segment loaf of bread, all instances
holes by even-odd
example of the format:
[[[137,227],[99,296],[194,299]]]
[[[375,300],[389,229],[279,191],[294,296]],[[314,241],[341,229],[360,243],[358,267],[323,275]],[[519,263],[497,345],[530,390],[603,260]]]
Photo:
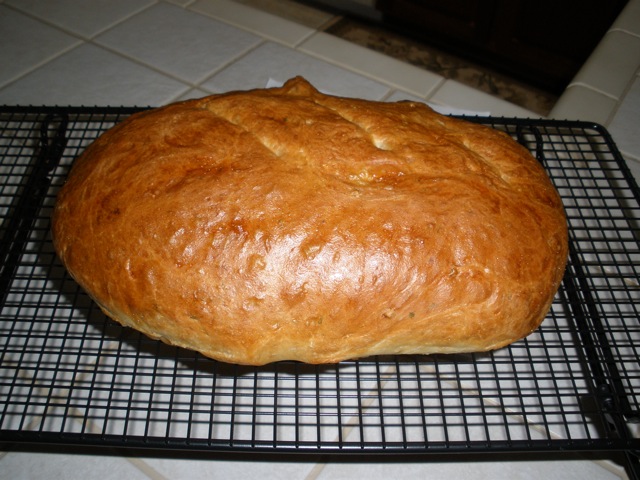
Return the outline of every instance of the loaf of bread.
[[[507,135],[487,127],[439,115],[425,105],[411,102],[384,103],[324,95],[298,76],[279,88],[227,93],[179,103],[133,115],[101,136],[77,160],[56,202],[52,231],[55,248],[65,267],[108,316],[151,337],[227,362],[258,366],[283,359],[325,364],[374,355],[485,351],[505,346],[533,332],[543,321],[563,275],[567,254],[567,228],[561,200],[542,167],[525,149]]]

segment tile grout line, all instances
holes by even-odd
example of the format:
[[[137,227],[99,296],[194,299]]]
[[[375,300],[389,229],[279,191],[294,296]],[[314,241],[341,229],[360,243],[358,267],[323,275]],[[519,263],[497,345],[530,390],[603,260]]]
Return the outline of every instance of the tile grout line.
[[[60,52],[50,59],[39,64],[20,76],[5,84],[0,85],[2,89],[74,49],[86,45],[93,45],[117,56],[176,81],[185,86],[184,90],[175,95],[171,101],[181,97],[191,89],[202,89],[208,93],[215,93],[200,85],[218,73],[244,57],[268,41],[265,37],[244,29],[240,29],[249,32],[257,38],[256,43],[227,61],[217,66],[202,77],[192,81],[182,78],[120,51],[101,42],[97,37],[107,32],[118,25],[147,10],[158,4],[163,3],[183,8],[184,10],[208,19],[213,19],[236,28],[240,28],[227,22],[188,8],[195,0],[189,4],[183,6],[166,1],[157,1],[119,20],[87,37],[83,36],[47,22],[49,26],[79,39],[81,43],[76,44],[72,47]],[[37,20],[42,21],[41,17],[32,17]]]
[[[49,408],[54,407],[65,407],[69,411],[78,412],[77,415],[70,418],[71,421],[78,423],[82,426],[81,432],[84,433],[88,430],[92,430],[92,422],[84,416],[84,421],[80,421],[81,415],[77,407],[69,407],[69,395],[72,389],[78,382],[82,382],[85,377],[89,378],[89,373],[85,372],[81,372],[73,375],[69,385],[71,386],[60,389],[60,395],[64,394],[66,399],[50,399],[48,391],[53,389],[53,387],[40,386],[35,386],[35,390],[42,393],[41,397],[48,397],[46,405],[42,412],[33,418],[24,428],[30,431],[39,424],[41,431],[47,416]],[[116,350],[116,340],[112,340],[106,346],[104,351]],[[24,377],[35,382],[38,378],[25,376]],[[99,363],[99,358],[94,362],[87,365],[93,365],[97,366]]]
[[[23,10],[5,3],[1,3],[15,12],[27,17],[59,32],[76,39],[73,44],[60,50],[45,60],[39,62],[20,74],[5,82],[0,85],[0,89],[10,86],[21,80],[30,74],[49,64],[59,58],[85,45],[93,45],[106,50],[128,60],[133,61],[140,65],[150,68],[157,73],[161,73],[165,76],[169,76],[167,73],[134,60],[116,51],[109,49],[94,41],[96,37],[110,30],[116,26],[151,8],[159,3],[159,0],[155,0],[146,6],[128,14],[122,18],[98,30],[92,34],[87,36],[71,30],[52,22],[48,19]],[[184,84],[185,82],[176,78],[169,77]],[[181,95],[185,94],[188,88]]]
[[[16,8],[11,8],[17,12],[23,14],[56,30],[77,39],[73,45],[61,50],[46,60],[39,62],[28,70],[8,81],[0,85],[0,89],[7,87],[64,55],[84,45],[92,45],[145,68],[178,82],[185,86],[184,90],[176,94],[169,102],[174,101],[187,93],[190,89],[201,89],[210,94],[216,93],[200,85],[218,73],[244,57],[262,45],[271,40],[262,35],[237,25],[232,24],[224,20],[188,8],[197,1],[194,0],[184,5],[180,5],[166,0],[155,0],[154,2],[129,14],[88,36],[77,33],[51,22],[45,18],[33,15]],[[187,80],[145,62],[100,42],[99,37],[120,24],[161,3],[172,5],[208,19],[212,19],[252,34],[258,39],[256,43],[234,57],[216,67],[205,75],[193,81]],[[280,43],[290,48],[286,43],[273,39],[275,43]]]
[[[303,54],[331,65],[339,67],[379,83],[388,88],[389,90],[384,96],[390,95],[394,89],[411,94],[423,99],[431,97],[435,92],[447,79],[438,74],[403,61],[383,53],[363,47],[357,44],[322,31],[315,31],[303,41],[296,45],[295,50]],[[430,74],[439,77],[437,83],[433,86],[425,91],[418,91],[410,86],[399,83],[392,79],[367,71],[362,67],[348,63],[343,60],[337,60],[331,57],[325,52],[318,52],[308,48],[306,44],[314,38],[322,34],[328,35],[337,40],[344,43],[345,47],[358,48],[372,55],[377,56],[384,60],[415,71],[416,74]]]
[[[315,31],[318,31],[328,33],[327,30],[345,18],[343,15],[335,14],[330,14],[333,16],[315,28]]]
[[[86,42],[103,49],[120,57],[152,70],[176,81],[186,86],[186,90],[176,95],[174,98],[178,98],[186,93],[189,89],[200,88],[202,89],[201,84],[205,82],[213,76],[245,56],[266,42],[264,38],[251,32],[257,39],[256,43],[234,57],[223,63],[207,73],[200,78],[193,81],[184,79],[170,72],[165,71],[140,59],[122,52],[101,42],[97,37],[105,33],[122,22],[111,25],[108,29],[103,29]],[[137,11],[136,15],[152,7],[161,3],[174,6],[196,15],[203,17],[209,20],[213,19],[231,26],[233,25],[189,8],[197,0],[194,0],[185,5],[181,5],[165,0],[157,0],[146,8]],[[129,15],[126,20],[131,18],[135,15]],[[208,89],[204,88],[205,92]],[[246,29],[241,30],[246,31]]]
[[[201,79],[195,84],[195,88],[200,88],[206,91],[211,91],[206,88],[201,85],[206,82],[218,74],[223,70],[229,67],[233,64],[241,60],[262,46],[266,44],[269,40],[262,38],[256,44],[248,48],[231,59],[218,66]]]
[[[367,74],[360,69],[355,69],[343,63],[332,61],[326,58],[322,58],[298,48],[319,31],[310,29],[309,33],[292,46],[285,42],[247,29],[219,18],[188,8],[196,2],[194,1],[182,6],[165,0],[161,2],[157,1],[128,15],[91,35],[85,36],[66,29],[37,16],[30,15],[34,20],[44,23],[52,28],[78,39],[78,42],[63,50],[46,60],[39,63],[20,75],[1,85],[0,88],[5,88],[62,56],[84,45],[91,45],[109,52],[121,58],[128,60],[178,82],[185,86],[184,90],[176,94],[171,101],[179,98],[187,93],[191,89],[201,88],[208,93],[214,93],[201,85],[218,73],[269,41],[280,44],[320,60],[368,77],[382,83],[390,90],[385,95],[391,94],[390,82]],[[159,3],[165,3],[180,7],[187,11],[209,19],[213,19],[255,35],[258,39],[257,43],[235,57],[213,69],[204,76],[194,81],[187,80],[149,64],[137,58],[128,55],[100,42],[98,37],[113,28]],[[393,87],[406,92],[406,88],[394,85]],[[25,14],[21,10],[16,11]],[[416,94],[418,92],[408,92]]]
[[[512,89],[506,88],[505,92],[493,93],[486,88],[482,88],[475,78],[470,82],[466,82],[461,78],[444,74],[442,68],[432,68],[426,63],[415,63],[403,58],[403,55],[394,55],[383,49],[367,47],[367,42],[348,40],[348,36],[332,34],[336,37],[383,55],[398,60],[402,63],[413,66],[422,71],[429,72],[433,74],[443,76],[448,80],[454,81],[466,86],[484,95],[491,96],[500,101],[516,106],[540,116],[544,116],[550,107],[536,107],[537,101],[532,105],[524,101],[524,97],[532,95],[527,86],[522,83],[509,78],[502,74],[496,74],[499,84],[504,80],[506,84],[513,83],[517,87],[512,92],[515,97],[507,94]],[[418,92],[415,88],[399,85],[399,88],[406,91],[415,93],[419,97],[428,97],[430,93],[422,90]],[[426,47],[421,53],[431,52],[431,47]],[[456,62],[461,62],[465,64],[470,63],[460,59],[456,59]],[[456,71],[463,65],[462,64],[455,66]],[[519,86],[524,86],[523,91],[519,91]],[[518,101],[519,96],[523,96],[522,101]],[[534,89],[533,96],[535,93],[539,89]],[[483,69],[478,66],[479,71]],[[371,35],[377,38],[376,34]],[[442,54],[439,51],[437,55]]]
[[[322,461],[315,463],[313,467],[304,478],[303,480],[315,480],[321,475],[325,468],[327,464],[326,462],[320,462]]]
[[[108,447],[108,450],[117,455],[118,458],[127,462],[134,466],[138,470],[145,475],[151,480],[169,480],[168,477],[163,475],[150,465],[143,459],[138,457],[132,456],[126,454],[126,449],[115,447]],[[90,420],[82,423],[78,417],[71,420],[81,425],[83,433],[88,432],[96,434],[102,434],[95,424]],[[89,427],[86,430],[85,427]]]
[[[126,451],[116,447],[109,447],[109,450],[118,455],[119,458],[128,462],[151,480],[170,480],[163,475],[141,458],[130,456],[125,454]],[[79,425],[81,434],[92,433],[98,435],[104,435],[104,431],[99,428],[94,421],[89,418],[76,407],[71,407],[70,410],[77,413],[69,420]],[[103,353],[115,352],[117,353],[119,349],[119,340],[111,340],[105,346]],[[83,372],[78,375],[73,377],[72,386],[84,379],[89,380],[90,374],[87,372]],[[65,401],[53,402],[53,405],[65,406]],[[96,366],[100,363],[99,357],[93,364]],[[71,391],[67,388],[66,391]]]
[[[31,73],[63,55],[81,46],[86,40],[85,38],[58,26],[43,19],[11,6],[11,5],[2,3],[2,4],[15,12],[25,16],[56,30],[76,39],[72,44],[59,50],[51,55],[46,59],[40,61],[30,67],[21,73],[0,84],[0,90],[15,83]]]
[[[302,38],[297,42],[293,44],[292,49],[293,47],[297,52],[302,45],[302,44],[318,33],[322,32],[326,33],[326,30],[331,26],[340,21],[343,17],[339,15],[334,15],[326,21],[314,28],[310,28],[309,33]]]
[[[355,427],[357,421],[360,415],[356,414],[349,417],[349,419],[341,428],[341,433],[334,439],[334,443],[338,443],[340,438],[344,438],[348,437]],[[312,469],[304,479],[305,480],[313,480],[317,479],[328,463],[320,461],[316,463]],[[376,395],[371,395],[370,398],[362,403],[360,414],[364,413],[376,400]],[[366,396],[368,394],[373,394],[380,390],[384,389],[388,382],[390,380],[386,379],[382,382],[381,382],[378,388],[372,388],[365,392],[361,392]],[[382,373],[387,374],[391,374],[396,370],[394,365],[389,365]]]
[[[497,409],[505,415],[511,418],[525,427],[541,434],[548,438],[560,440],[566,440],[566,438],[551,430],[545,430],[544,425],[528,421],[524,415],[518,413],[511,408],[504,406],[498,402],[489,398],[483,398],[482,403],[488,407]],[[583,456],[584,460],[592,463],[618,476],[623,480],[625,480],[626,476],[621,468],[616,468],[612,461],[602,460],[590,460],[587,456]],[[480,391],[474,388],[470,388],[466,387],[458,381],[445,375],[443,381],[448,384],[459,390],[472,393],[480,396]],[[427,371],[439,377],[436,369],[430,368]]]
[[[438,83],[431,88],[423,98],[427,101],[428,101],[433,98],[442,87],[449,81],[447,78],[443,77],[438,81]]]
[[[153,3],[127,14],[123,17],[115,21],[110,24],[99,29],[95,32],[89,35],[85,35],[81,33],[76,32],[49,20],[48,18],[39,16],[34,14],[29,11],[23,10],[5,3],[4,5],[21,14],[57,30],[86,42],[91,40],[97,36],[102,34],[118,25],[147,10],[160,3],[160,0],[153,0]]]
[[[112,47],[94,40],[89,40],[87,44],[95,46],[119,57],[143,67],[180,83],[186,87],[185,91],[181,92],[175,96],[176,98],[185,94],[188,89],[195,88],[203,88],[199,86],[208,80],[209,78],[236,61],[248,53],[261,44],[261,42],[245,51],[221,66],[212,71],[208,72],[205,76],[195,81],[191,81],[177,76],[173,74],[133,56],[128,55]]]
[[[185,9],[198,0],[187,0],[183,2],[181,2],[177,0],[158,0],[159,2],[169,4],[181,8]]]
[[[616,105],[610,113],[606,121],[607,126],[611,124],[621,106],[623,101],[631,90],[636,80],[640,81],[640,63],[634,72],[631,76],[626,86],[621,95],[617,100]]]
[[[640,34],[634,32],[626,29],[618,27],[613,27],[615,28],[610,29],[605,35],[609,33],[614,32],[626,34],[637,38],[640,38]]]
[[[566,86],[565,93],[571,88],[576,87],[581,87],[591,91],[602,95],[608,98],[617,102],[620,98],[612,94],[584,82],[579,81],[577,82],[572,82]]]
[[[150,478],[150,480],[169,480],[169,477],[167,477],[154,468],[141,458],[135,457],[119,457],[125,459],[142,473]]]
[[[3,83],[0,83],[0,89],[6,88],[19,81],[30,74],[46,65],[60,57],[82,46],[86,42],[82,41],[79,41],[63,49],[52,55],[46,59],[36,63],[21,73],[12,78],[9,79]]]
[[[271,41],[287,47],[295,49],[297,44],[305,40],[317,32],[317,30],[273,14],[268,13],[250,6],[242,4],[241,5],[256,11],[268,14],[279,19],[296,25],[297,26],[311,31],[304,35],[302,40],[292,43],[286,40],[261,31],[258,31],[254,28],[225,17],[216,15],[206,11],[199,10],[195,4],[197,0],[195,0],[184,7],[190,12],[199,15],[205,18],[214,20],[258,37],[265,41]]]
[[[122,18],[99,30],[89,37],[88,38],[92,40],[98,36],[112,29],[116,26],[127,21],[143,12],[152,8],[160,3],[159,0],[155,0],[150,4],[135,11],[130,13]]]
[[[294,50],[306,53],[301,47],[310,39],[318,33],[318,30],[312,30],[306,35],[297,42],[291,46],[288,47],[295,49]]]

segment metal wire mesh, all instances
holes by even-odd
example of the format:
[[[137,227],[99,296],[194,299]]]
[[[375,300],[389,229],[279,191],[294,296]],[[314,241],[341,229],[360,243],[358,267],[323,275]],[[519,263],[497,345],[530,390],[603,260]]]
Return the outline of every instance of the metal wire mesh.
[[[56,193],[76,156],[101,133],[134,110],[111,108],[5,108],[0,114],[0,202],[3,293],[0,308],[0,441],[182,448],[187,449],[330,452],[467,452],[545,450],[612,450],[637,452],[640,442],[633,433],[640,409],[640,300],[639,191],[606,131],[596,125],[535,120],[474,119],[508,132],[531,149],[544,164],[563,199],[570,225],[571,255],[564,282],[542,327],[528,338],[495,352],[483,354],[381,357],[318,367],[288,361],[257,368],[224,364],[151,340],[106,318],[64,270],[55,255],[49,235],[50,216]],[[51,113],[67,115],[66,147],[58,165],[46,172],[47,188],[36,208],[25,209],[24,195],[32,195],[33,176],[41,174],[37,166],[42,121]],[[25,238],[18,243],[12,219],[33,217],[19,224]]]

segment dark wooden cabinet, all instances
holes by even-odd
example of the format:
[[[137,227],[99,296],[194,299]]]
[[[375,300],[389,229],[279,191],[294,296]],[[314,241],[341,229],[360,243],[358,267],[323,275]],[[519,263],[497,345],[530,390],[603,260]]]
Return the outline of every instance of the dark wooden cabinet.
[[[377,0],[376,8],[382,13],[385,24],[427,41],[438,47],[487,65],[556,93],[561,92],[588,57],[628,1],[626,0],[405,0]]]

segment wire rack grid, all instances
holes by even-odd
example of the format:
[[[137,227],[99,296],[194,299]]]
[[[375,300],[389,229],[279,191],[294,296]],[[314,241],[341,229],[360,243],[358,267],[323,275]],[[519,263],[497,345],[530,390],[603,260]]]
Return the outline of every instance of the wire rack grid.
[[[570,228],[570,257],[564,280],[543,326],[531,336],[504,349],[483,354],[379,357],[322,366],[283,362],[261,367],[243,367],[216,362],[194,353],[157,342],[108,320],[68,275],[55,255],[49,234],[51,207],[75,157],[98,136],[137,108],[96,108],[6,107],[0,111],[0,229],[2,265],[0,272],[0,441],[218,451],[337,453],[417,453],[559,451],[594,451],[623,453],[632,477],[638,478],[640,390],[640,228],[640,197],[637,186],[606,130],[597,125],[575,122],[486,118],[469,119],[506,131],[530,149],[544,165],[562,197]]]

